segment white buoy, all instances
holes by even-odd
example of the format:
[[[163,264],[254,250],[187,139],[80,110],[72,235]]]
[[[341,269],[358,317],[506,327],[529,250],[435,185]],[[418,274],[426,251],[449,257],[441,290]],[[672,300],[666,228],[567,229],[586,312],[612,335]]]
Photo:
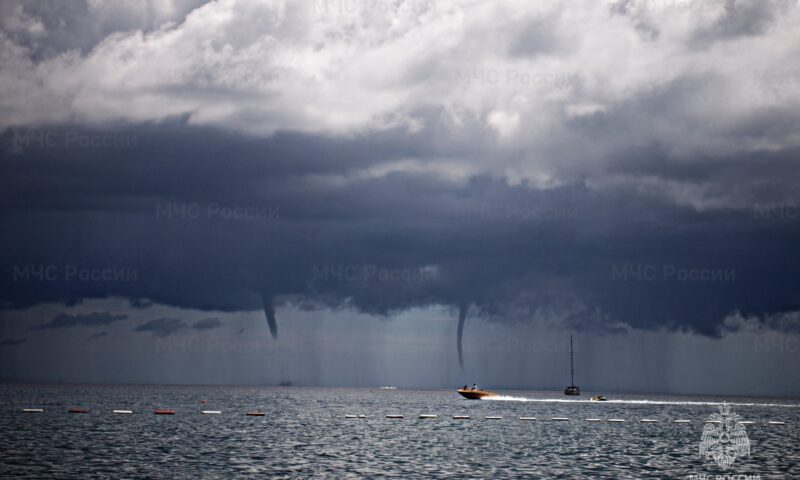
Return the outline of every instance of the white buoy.
[[[204,410],[200,412],[203,414],[217,414],[215,415],[222,414],[222,412],[221,411],[213,410]]]
[[[361,419],[366,418],[366,415],[362,414],[359,414],[358,417],[359,418]]]
[[[129,410],[113,410],[112,413],[115,414],[133,414],[133,411]]]
[[[419,417],[421,419],[434,419],[438,418],[438,415],[430,414],[420,414]]]
[[[346,416],[345,414],[345,418],[358,418],[358,416],[356,415],[347,414]]]
[[[608,419],[608,422],[613,423],[620,423],[625,422],[625,419],[611,418],[613,419]]]
[[[23,408],[23,413],[43,413],[44,411],[43,409],[39,408],[25,408],[24,410]]]
[[[658,420],[654,419],[642,419],[641,418],[640,423],[658,423]]]
[[[457,420],[462,419],[470,419],[470,416],[466,415],[454,415],[452,418]]]
[[[399,415],[394,414],[390,415],[386,415],[386,418],[389,419],[403,419],[404,417],[403,415]]]
[[[586,418],[585,420],[589,422],[600,422],[603,420],[599,418]]]
[[[703,423],[710,424],[721,424],[721,421],[719,420],[707,420]]]
[[[676,421],[675,419],[673,423],[682,424],[686,424],[691,423],[690,420],[686,419],[677,419]]]
[[[771,425],[785,425],[785,422],[781,421],[769,421],[768,424]]]
[[[520,418],[519,416],[519,420],[530,421],[535,421],[538,419],[535,417],[521,416]]]
[[[755,423],[752,421],[739,421],[736,423],[743,425],[751,425]]]
[[[554,421],[569,421],[569,418],[565,417],[552,417],[551,420]]]
[[[500,420],[504,417],[500,416],[485,416],[485,419],[490,420]]]

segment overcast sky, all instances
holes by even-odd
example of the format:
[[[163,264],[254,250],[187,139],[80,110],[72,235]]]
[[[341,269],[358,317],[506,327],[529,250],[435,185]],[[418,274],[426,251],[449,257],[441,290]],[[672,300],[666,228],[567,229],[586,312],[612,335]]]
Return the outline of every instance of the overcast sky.
[[[374,0],[113,2],[92,0],[85,2],[0,2],[0,379],[19,381],[266,383],[440,387],[476,382],[507,387],[560,389],[567,383],[569,334],[576,337],[580,385],[599,390],[800,396],[800,378],[792,370],[800,359],[800,94],[800,7],[795,0],[700,0],[514,1]]]

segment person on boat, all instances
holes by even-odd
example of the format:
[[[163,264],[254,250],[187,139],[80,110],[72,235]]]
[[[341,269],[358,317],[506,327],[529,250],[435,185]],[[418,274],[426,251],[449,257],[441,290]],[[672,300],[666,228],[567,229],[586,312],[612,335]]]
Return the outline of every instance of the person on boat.
[[[467,384],[466,384],[463,386],[463,390],[467,390],[468,388]]]
[[[478,390],[477,384],[473,384],[472,389],[473,390]]]

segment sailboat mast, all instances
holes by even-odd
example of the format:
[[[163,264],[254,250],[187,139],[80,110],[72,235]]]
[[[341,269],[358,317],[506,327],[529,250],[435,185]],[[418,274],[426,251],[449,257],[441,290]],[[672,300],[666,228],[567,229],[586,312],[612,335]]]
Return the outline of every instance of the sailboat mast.
[[[575,386],[574,385],[574,374],[573,353],[573,337],[571,334],[570,339],[570,357],[571,363],[570,361],[571,367],[571,385]]]

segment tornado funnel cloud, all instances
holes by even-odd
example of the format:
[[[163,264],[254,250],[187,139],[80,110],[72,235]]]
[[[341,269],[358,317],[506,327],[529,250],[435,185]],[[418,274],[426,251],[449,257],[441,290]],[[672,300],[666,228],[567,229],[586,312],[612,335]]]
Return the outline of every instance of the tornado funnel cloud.
[[[272,338],[278,338],[277,325],[273,302],[273,296],[265,294],[262,297],[263,306],[265,315],[269,328]]]
[[[457,348],[460,366],[463,370],[463,360],[462,345],[463,331],[466,319],[466,316],[468,308],[468,304],[459,305],[459,316],[457,334]]]

